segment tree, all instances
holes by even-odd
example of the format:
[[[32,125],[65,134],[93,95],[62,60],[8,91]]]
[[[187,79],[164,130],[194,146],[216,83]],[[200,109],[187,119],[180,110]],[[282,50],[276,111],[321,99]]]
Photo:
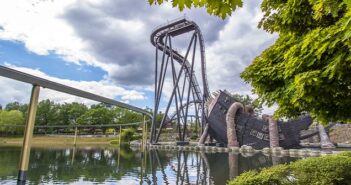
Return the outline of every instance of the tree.
[[[307,112],[312,116],[323,122],[334,121],[351,121],[351,35],[351,1],[347,0],[288,0],[284,1],[268,0],[263,0],[261,7],[264,15],[258,26],[271,33],[275,32],[280,34],[274,45],[265,50],[262,54],[255,58],[252,64],[244,70],[241,76],[246,82],[251,84],[255,93],[258,94],[261,103],[265,102],[269,105],[276,103],[280,106],[274,115],[278,117],[293,117],[301,114]]]
[[[95,125],[112,124],[114,120],[114,112],[112,111],[108,108],[101,106],[96,106],[93,108],[91,108],[78,118],[77,121],[78,124],[87,125]]]
[[[242,0],[172,0],[172,6],[174,7],[178,7],[180,11],[184,10],[184,8],[189,8],[189,10],[192,6],[196,8],[199,7],[204,7],[206,8],[208,13],[212,15],[220,16],[223,19],[231,15],[232,12],[236,10],[237,7],[242,7],[243,3]],[[168,2],[168,0],[148,0],[150,5],[154,4],[158,4],[159,5],[165,2]]]
[[[0,125],[23,125],[25,120],[22,112],[21,112],[17,110],[9,110],[11,111],[4,110],[0,110]],[[24,129],[21,127],[0,127],[0,131],[3,132],[11,132],[20,131]]]
[[[21,106],[22,105],[18,102],[16,101],[14,102],[9,103],[5,106],[5,110],[9,110],[7,111],[14,110],[19,110]]]
[[[66,103],[59,106],[59,123],[62,125],[76,124],[78,118],[84,114],[88,109],[87,106],[81,103],[74,102],[72,103]]]
[[[294,117],[307,112],[312,116],[323,122],[334,121],[351,121],[351,78],[350,35],[351,21],[351,0],[286,0],[282,1],[270,0],[263,0],[261,7],[264,15],[258,26],[271,33],[279,33],[279,37],[273,46],[267,49],[253,61],[251,65],[245,69],[241,76],[245,81],[253,86],[253,91],[258,94],[260,103],[266,103],[270,106],[277,102],[279,107],[275,114],[276,117]],[[186,7],[206,7],[209,13],[223,18],[230,15],[228,8],[217,8],[233,3],[235,7],[229,10],[234,12],[236,5],[241,6],[242,1],[208,0],[173,0],[172,4],[182,10]],[[149,0],[149,4],[162,4],[165,0]],[[216,8],[212,8],[211,4],[216,4]]]
[[[141,114],[130,110],[118,108],[115,109],[115,114],[120,116],[117,117],[117,123],[119,124],[123,124],[139,122],[143,120],[143,118]]]
[[[246,106],[246,105],[250,105],[253,106],[255,113],[256,116],[260,115],[262,113],[263,107],[262,109],[262,104],[259,103],[257,99],[254,99],[252,98],[248,95],[242,95],[234,93],[229,94],[234,98],[234,100],[241,103]]]
[[[22,112],[24,118],[28,117],[27,116],[28,106],[28,104],[22,104],[18,102],[14,101],[16,102],[12,102],[8,103],[5,107],[5,110],[9,111],[13,110],[17,110],[21,112]]]
[[[59,120],[59,106],[52,101],[51,101],[47,99],[40,102],[39,103],[37,107],[36,120],[36,124],[39,125],[49,125],[49,124],[53,125],[58,124]]]

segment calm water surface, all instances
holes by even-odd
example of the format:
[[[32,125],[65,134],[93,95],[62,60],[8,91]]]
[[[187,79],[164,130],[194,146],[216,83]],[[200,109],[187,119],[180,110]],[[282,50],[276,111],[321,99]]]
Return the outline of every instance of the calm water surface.
[[[140,184],[214,184],[219,185],[226,184],[229,178],[234,178],[241,173],[248,170],[271,166],[274,164],[285,163],[296,159],[294,158],[284,157],[280,158],[274,157],[274,158],[265,156],[259,153],[253,156],[246,156],[224,153],[205,153],[199,152],[167,151],[149,150],[143,154],[137,150],[133,150],[128,147],[124,147],[119,150],[118,148],[68,148],[64,149],[44,148],[32,148],[28,176],[28,184],[121,184],[125,185]],[[20,147],[0,147],[0,184],[16,184],[20,151]]]

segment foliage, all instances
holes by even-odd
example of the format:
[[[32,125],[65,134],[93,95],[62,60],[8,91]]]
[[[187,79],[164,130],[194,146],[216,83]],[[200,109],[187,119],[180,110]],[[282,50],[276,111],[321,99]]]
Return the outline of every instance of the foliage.
[[[116,133],[115,129],[113,128],[108,128],[107,130],[106,128],[105,134],[112,134]]]
[[[22,104],[18,102],[10,102],[12,103],[8,103],[5,107],[5,110],[9,111],[12,110],[17,110],[23,113],[24,117],[26,118],[27,113],[28,109],[28,104]]]
[[[244,105],[249,105],[253,106],[253,107],[255,111],[255,115],[257,116],[261,114],[263,109],[262,106],[257,99],[254,99],[248,95],[242,95],[234,93],[229,94],[234,98],[235,101],[240,102]]]
[[[351,121],[351,73],[351,21],[350,0],[288,0],[284,1],[268,0],[264,0],[261,6],[264,16],[258,26],[271,33],[275,32],[280,34],[274,45],[267,49],[260,55],[254,59],[253,63],[245,69],[241,76],[246,82],[251,84],[255,93],[258,94],[260,103],[266,103],[270,106],[276,103],[280,106],[275,114],[276,117],[294,117],[306,112],[308,112],[314,117],[323,122],[334,121]]]
[[[114,115],[112,111],[109,109],[105,107],[96,107],[92,108],[87,111],[77,119],[77,123],[80,124],[95,125],[112,124]]]
[[[78,103],[75,102],[71,103],[66,103],[59,106],[59,124],[64,125],[76,124],[78,118],[88,111],[86,110],[88,110],[87,106],[81,103]]]
[[[75,103],[77,102],[69,103],[59,104],[49,100],[43,100],[38,103],[37,111],[36,116],[36,125],[72,125],[76,124],[87,125],[120,124],[139,122],[143,120],[143,116],[141,114],[128,110],[117,107],[110,107],[104,104],[99,104],[93,105],[89,108],[85,105],[81,103]],[[5,110],[0,110],[4,113],[0,115],[0,125],[2,120],[8,120],[12,119],[12,121],[4,121],[8,124],[12,125],[17,124],[18,120],[22,121],[21,124],[24,124],[28,109],[28,105],[17,102],[11,102],[5,106]],[[9,131],[13,132],[14,130],[18,131],[18,129],[8,128],[1,131]],[[19,129],[23,131],[23,128]],[[106,128],[102,129],[106,131]],[[7,113],[10,112],[11,114]]]
[[[23,125],[24,123],[24,118],[23,113],[17,110],[9,110],[11,111],[4,110],[0,110],[0,126],[3,125]],[[19,132],[23,130],[23,128],[19,127],[0,127],[0,132]]]
[[[36,122],[35,124],[40,125],[53,125],[58,123],[59,121],[59,115],[58,117],[59,110],[59,106],[54,103],[53,101],[48,100],[44,100],[40,102],[39,103],[37,107]]]
[[[351,153],[347,152],[336,155],[325,156],[314,158],[310,158],[302,160],[297,161],[289,164],[281,165],[274,166],[270,168],[266,168],[259,172],[257,171],[250,171],[243,173],[228,183],[230,185],[269,185],[273,184],[280,185],[293,185],[316,184],[322,185],[345,184],[351,184],[351,171],[349,170],[351,166]]]
[[[126,129],[122,129],[121,138],[122,142],[128,142],[133,140],[134,135],[136,131],[134,128],[128,128]]]
[[[204,7],[206,8],[208,13],[212,15],[215,15],[220,17],[223,19],[231,15],[232,12],[236,10],[237,7],[242,7],[243,3],[242,0],[172,0],[172,6],[174,7],[178,7],[181,12],[185,9],[183,8],[189,8],[189,10],[192,6],[196,8],[200,7]],[[154,4],[158,4],[159,5],[165,2],[168,2],[168,0],[148,0],[150,5]]]
[[[130,110],[123,109],[116,107],[114,110],[115,114],[117,115],[116,119],[118,124],[122,124],[131,123],[139,122],[143,121],[143,116],[140,114],[134,112]]]

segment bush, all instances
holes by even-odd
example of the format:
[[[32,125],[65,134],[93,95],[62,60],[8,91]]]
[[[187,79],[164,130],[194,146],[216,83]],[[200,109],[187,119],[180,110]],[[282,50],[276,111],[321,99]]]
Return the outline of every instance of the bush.
[[[347,152],[336,155],[325,156],[314,158],[310,158],[298,161],[288,164],[279,165],[268,168],[264,168],[259,172],[255,170],[249,171],[244,173],[232,180],[227,184],[232,185],[299,185],[311,184],[326,185],[331,185],[335,184],[342,185],[346,185],[351,184],[351,152]]]
[[[132,140],[135,133],[136,132],[134,128],[129,128],[125,129],[122,129],[121,138],[122,141],[120,142],[130,142]]]
[[[106,128],[105,134],[107,135],[111,135],[115,133],[115,129],[113,128],[108,128],[107,130]]]

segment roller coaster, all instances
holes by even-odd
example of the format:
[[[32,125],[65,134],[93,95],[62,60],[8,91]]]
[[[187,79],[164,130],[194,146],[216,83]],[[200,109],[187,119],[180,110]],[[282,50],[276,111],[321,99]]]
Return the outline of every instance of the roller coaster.
[[[195,22],[184,19],[179,19],[155,29],[151,35],[151,43],[156,47],[155,78],[155,102],[152,126],[151,127],[151,132],[150,143],[157,143],[163,127],[168,123],[175,118],[177,123],[178,136],[180,141],[185,141],[189,113],[192,111],[195,115],[195,122],[203,127],[205,125],[207,117],[207,111],[204,103],[209,96],[209,89],[206,74],[205,49],[204,44],[204,39],[198,26]],[[172,40],[176,37],[187,33],[191,33],[191,37],[186,51],[184,56],[172,47]],[[158,129],[156,121],[157,114],[163,101],[167,102],[166,108]],[[163,96],[163,93],[166,77],[172,78],[170,83],[171,87],[171,94],[167,97]],[[200,85],[195,75],[195,68],[201,68],[201,82]],[[172,106],[175,108],[175,112],[171,115],[170,110]],[[199,58],[195,55],[200,52]],[[194,109],[190,110],[191,104]]]
[[[169,124],[176,124],[178,133],[178,140],[177,144],[183,145],[187,144],[188,120],[190,113],[195,114],[195,124],[200,124],[202,135],[198,144],[204,144],[208,136],[213,139],[219,144],[231,146],[247,145],[257,148],[261,148],[269,146],[271,141],[275,142],[274,146],[280,146],[285,148],[298,147],[301,140],[312,136],[318,134],[318,131],[308,135],[300,135],[300,132],[309,128],[313,121],[310,116],[305,115],[295,120],[291,120],[287,122],[275,121],[270,117],[259,119],[253,116],[253,109],[245,107],[233,99],[228,93],[221,91],[215,96],[211,96],[207,80],[206,71],[205,48],[204,39],[199,27],[195,22],[182,18],[157,27],[151,34],[150,40],[155,49],[155,86],[153,119],[151,128],[150,139],[150,144],[157,144],[159,140],[162,129]],[[178,38],[182,38],[181,43],[189,42],[182,55],[171,43]],[[161,108],[164,112],[161,121],[156,121]],[[271,129],[270,122],[275,122],[273,128],[277,134],[271,135]],[[196,76],[195,70],[200,71],[200,75]],[[236,138],[237,143],[233,143],[232,138]],[[175,109],[172,114],[170,109]],[[276,137],[270,141],[270,138]]]

